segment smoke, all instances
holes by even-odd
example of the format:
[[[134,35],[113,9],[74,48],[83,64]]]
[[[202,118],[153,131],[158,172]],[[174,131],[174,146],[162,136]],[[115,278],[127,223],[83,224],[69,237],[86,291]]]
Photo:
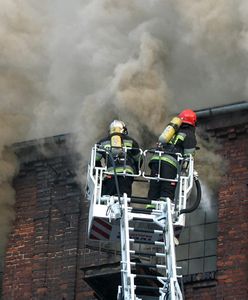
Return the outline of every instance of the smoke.
[[[213,201],[213,199],[216,199],[214,193],[213,195],[213,191],[209,188],[208,184],[207,186],[203,180],[201,183],[202,199],[204,199],[204,201],[201,201],[200,206],[206,211],[208,215],[214,215],[212,214],[216,213],[216,209],[215,209],[214,205],[216,205],[216,201]]]
[[[221,182],[221,178],[223,177],[227,170],[228,165],[228,161],[224,160],[224,158],[219,154],[221,145],[219,145],[217,140],[203,133],[197,137],[198,145],[200,149],[196,154],[195,165],[196,169],[199,173],[199,177],[202,178],[205,183],[212,193],[216,195]]]
[[[11,178],[15,175],[17,170],[14,163],[15,159],[14,155],[7,151],[3,151],[0,161],[0,200],[0,237],[1,235],[0,244],[0,258],[3,253],[4,246],[7,240],[7,233],[9,233],[10,229],[9,223],[14,220],[14,211],[13,207],[15,196],[15,192],[11,185]]]
[[[7,240],[7,235],[10,229],[10,223],[14,218],[14,211],[13,207],[15,196],[15,192],[11,185],[11,181],[13,177],[16,173],[18,169],[18,165],[15,157],[13,153],[6,148],[1,152],[0,161],[0,238],[0,258],[3,253],[4,246]]]
[[[156,137],[161,131],[169,115],[187,107],[197,109],[234,102],[246,99],[248,91],[247,65],[248,39],[247,1],[221,0],[217,1],[209,0],[204,1],[190,0],[186,3],[178,0],[146,0],[122,0],[118,1],[106,0],[41,1],[35,0],[1,0],[0,23],[0,113],[1,117],[0,136],[1,181],[0,188],[1,223],[8,224],[13,219],[12,206],[14,194],[10,187],[13,176],[18,166],[16,160],[9,158],[9,146],[18,141],[72,132],[76,135],[75,146],[82,155],[85,165],[91,146],[98,138],[106,133],[109,122],[116,118],[121,118],[126,122],[130,133],[143,145],[149,143],[148,137]],[[9,230],[7,225],[1,227],[1,241]],[[208,164],[212,164],[215,158],[209,157]]]
[[[131,129],[140,135],[145,124],[148,131],[158,134],[163,129],[166,113],[168,97],[169,93],[166,83],[165,77],[162,69],[163,61],[166,57],[165,52],[160,41],[153,38],[148,34],[144,33],[141,38],[141,42],[139,52],[137,59],[131,59],[124,64],[117,66],[112,83],[112,91],[116,98],[116,105],[118,110],[122,111],[123,118],[129,123],[137,119],[136,125]],[[145,121],[149,119],[149,123]]]

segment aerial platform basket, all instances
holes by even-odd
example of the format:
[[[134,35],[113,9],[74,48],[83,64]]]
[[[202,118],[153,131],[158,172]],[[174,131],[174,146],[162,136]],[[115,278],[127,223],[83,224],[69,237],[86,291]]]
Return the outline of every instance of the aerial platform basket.
[[[102,182],[106,176],[115,176],[114,172],[108,172],[106,166],[96,166],[96,155],[100,152],[105,152],[105,161],[109,151],[100,147],[96,144],[92,149],[90,162],[88,166],[87,180],[86,197],[90,202],[88,231],[88,235],[90,239],[98,240],[113,241],[120,239],[120,223],[114,210],[121,206],[123,195],[115,196],[102,195]],[[164,151],[152,150],[148,150],[142,151],[140,148],[140,157],[139,168],[136,174],[130,174],[124,170],[123,173],[118,173],[118,176],[132,176],[136,180],[141,180],[148,184],[150,180],[161,180],[174,181],[178,183],[177,192],[177,197],[175,205],[172,205],[174,218],[174,225],[185,226],[185,215],[179,212],[186,208],[188,198],[191,192],[193,185],[193,176],[194,168],[193,159],[191,155],[184,159],[179,153],[177,157],[180,166],[182,166],[180,173],[175,179],[171,180],[159,177],[152,177],[149,175],[148,164],[152,155],[155,153],[160,156],[164,155]],[[141,219],[154,221],[159,210],[160,201],[153,201],[140,197],[127,198],[129,205],[129,209],[133,211],[134,219],[137,214],[137,218]],[[156,224],[146,228],[143,233],[139,231],[139,233],[131,232],[129,236],[149,241],[158,241],[161,235]],[[147,203],[153,203],[156,208],[151,216],[145,208]],[[143,208],[135,208],[135,203],[144,203]],[[128,153],[129,149],[123,146],[124,153]],[[143,161],[142,169],[141,166],[141,161]],[[141,221],[139,226],[143,226]],[[121,218],[121,210],[120,215]]]

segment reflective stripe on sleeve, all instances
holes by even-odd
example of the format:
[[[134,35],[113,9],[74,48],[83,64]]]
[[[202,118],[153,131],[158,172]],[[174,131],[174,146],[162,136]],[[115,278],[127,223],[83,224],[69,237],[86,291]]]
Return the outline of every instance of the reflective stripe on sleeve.
[[[127,147],[132,148],[132,142],[124,140],[124,146]]]
[[[176,145],[177,144],[179,140],[183,142],[185,140],[186,134],[181,132],[182,133],[178,133],[173,139],[172,137],[172,140],[168,143]]]

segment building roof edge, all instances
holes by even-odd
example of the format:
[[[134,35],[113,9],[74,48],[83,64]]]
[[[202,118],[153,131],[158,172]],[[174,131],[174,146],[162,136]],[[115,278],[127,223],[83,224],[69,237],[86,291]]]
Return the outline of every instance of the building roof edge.
[[[198,118],[204,118],[222,114],[232,113],[234,112],[248,110],[248,102],[246,101],[241,101],[243,102],[234,103],[221,106],[212,107],[204,109],[196,110],[195,111],[197,115]]]

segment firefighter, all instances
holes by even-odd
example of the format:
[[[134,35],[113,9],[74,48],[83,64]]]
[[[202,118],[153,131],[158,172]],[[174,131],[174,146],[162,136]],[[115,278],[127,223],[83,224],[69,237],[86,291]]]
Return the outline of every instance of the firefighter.
[[[172,180],[176,178],[178,170],[178,164],[177,157],[174,153],[179,153],[185,156],[189,154],[194,155],[196,148],[196,139],[195,130],[197,118],[195,112],[190,109],[185,109],[178,115],[179,123],[177,118],[173,118],[172,121],[176,119],[176,121],[170,123],[165,129],[159,138],[158,149],[167,152],[160,157],[156,154],[150,159],[149,166],[151,170],[151,177],[158,177],[159,160],[161,160],[160,171],[160,178],[172,179]],[[148,193],[148,198],[152,200],[162,199],[168,197],[174,202],[175,192],[176,186],[176,182],[170,181],[163,181],[151,180]],[[153,208],[153,204],[146,207],[149,208]],[[168,135],[172,135],[172,137],[168,139]]]
[[[105,151],[98,151],[96,157],[96,166],[102,166],[102,159],[104,159],[104,163],[107,167],[107,171],[113,173],[113,175],[106,175],[103,181],[102,190],[102,195],[117,195],[117,190],[115,177],[114,172],[114,168],[117,175],[120,195],[121,197],[125,193],[130,197],[132,193],[133,176],[128,176],[128,174],[137,174],[139,169],[139,165],[141,160],[139,145],[135,140],[128,135],[128,131],[124,122],[119,120],[114,120],[109,127],[109,132],[108,136],[102,139],[97,143],[100,149],[101,147]],[[124,146],[127,150],[125,153]]]

